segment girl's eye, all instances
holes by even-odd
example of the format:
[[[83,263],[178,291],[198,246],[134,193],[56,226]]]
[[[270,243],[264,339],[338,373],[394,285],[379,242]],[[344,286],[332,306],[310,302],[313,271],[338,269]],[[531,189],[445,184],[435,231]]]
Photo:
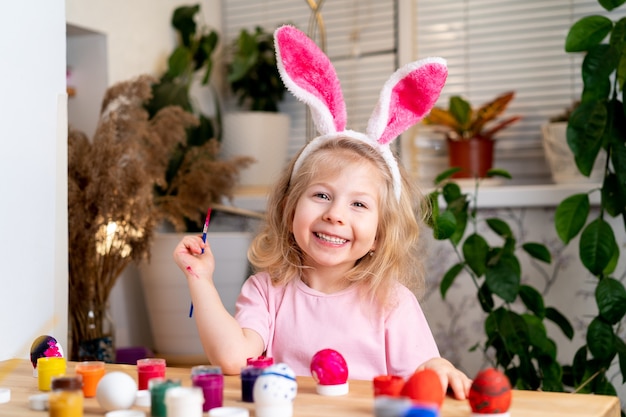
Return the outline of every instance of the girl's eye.
[[[363,208],[367,208],[367,207],[364,203],[360,202],[356,201],[358,202],[354,202],[353,205],[357,207]]]
[[[330,198],[328,194],[319,192],[314,194],[314,197],[326,200],[329,200]]]

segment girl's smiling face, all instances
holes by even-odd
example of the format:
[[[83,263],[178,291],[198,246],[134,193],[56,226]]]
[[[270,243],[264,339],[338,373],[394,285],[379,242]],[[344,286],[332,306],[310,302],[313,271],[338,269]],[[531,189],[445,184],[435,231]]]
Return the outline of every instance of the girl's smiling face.
[[[376,247],[376,238],[379,220],[379,207],[380,191],[383,181],[380,174],[370,161],[358,163],[350,162],[338,170],[332,168],[333,174],[317,179],[309,184],[297,202],[292,225],[293,234],[298,245],[305,255],[305,264],[318,269],[337,268],[336,272],[346,272],[355,265],[356,261],[364,256]]]

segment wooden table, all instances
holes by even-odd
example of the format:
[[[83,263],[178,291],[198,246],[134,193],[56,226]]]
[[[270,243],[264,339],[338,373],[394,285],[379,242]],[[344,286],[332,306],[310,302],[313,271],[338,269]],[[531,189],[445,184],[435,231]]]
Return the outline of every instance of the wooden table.
[[[581,394],[553,393],[515,390],[513,394],[512,406],[510,411],[511,417],[620,417],[620,404],[617,397]],[[298,377],[298,392],[294,406],[294,417],[320,417],[373,416],[373,395],[370,381],[350,381],[350,393],[339,397],[322,397],[315,392],[315,383],[311,377]],[[32,366],[28,360],[20,359],[0,362],[0,387],[11,389],[11,402],[0,405],[0,417],[43,417],[49,414],[45,411],[34,411],[29,409],[28,399],[31,395],[38,394],[37,381],[32,375]],[[224,406],[244,407],[250,410],[250,415],[254,416],[254,404],[241,402],[241,384],[238,376],[225,376]],[[458,401],[447,397],[441,411],[441,417],[468,417],[472,414],[469,405],[466,401]],[[170,378],[180,378],[185,386],[190,386],[190,368],[168,368],[165,375]],[[101,416],[105,414],[95,398],[86,398],[85,403],[85,416]],[[136,367],[132,365],[107,365],[107,372],[122,371],[136,379]],[[75,363],[69,362],[67,369],[67,375],[73,375]],[[148,409],[146,415],[150,414]]]

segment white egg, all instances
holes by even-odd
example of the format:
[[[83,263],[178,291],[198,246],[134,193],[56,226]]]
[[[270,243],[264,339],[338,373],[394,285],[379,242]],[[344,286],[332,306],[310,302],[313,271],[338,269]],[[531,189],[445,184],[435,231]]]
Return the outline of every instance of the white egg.
[[[99,382],[96,391],[96,398],[101,407],[106,411],[111,411],[125,409],[129,409],[134,403],[137,391],[137,385],[134,379],[124,372],[115,371],[105,374]]]
[[[295,378],[295,374],[285,363],[280,363],[266,368],[256,380],[253,389],[253,395],[257,417],[288,417],[292,415],[293,409],[293,401],[297,393],[297,383]]]

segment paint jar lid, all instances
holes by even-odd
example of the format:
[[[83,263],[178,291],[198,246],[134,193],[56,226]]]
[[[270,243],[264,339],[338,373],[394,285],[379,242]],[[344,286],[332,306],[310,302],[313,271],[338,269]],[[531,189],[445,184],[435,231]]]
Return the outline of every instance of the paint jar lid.
[[[134,405],[138,407],[142,407],[149,408],[151,407],[151,395],[149,390],[138,390],[136,394]]]
[[[239,407],[217,407],[209,410],[208,415],[210,417],[249,417],[250,414],[248,409]]]
[[[123,410],[116,410],[105,413],[105,417],[146,417],[146,413],[142,411],[138,410],[134,410],[127,409]]]
[[[82,378],[79,376],[60,376],[58,377],[53,377],[51,382],[51,386],[52,390],[64,390],[68,391],[77,390],[82,390]]]
[[[29,407],[33,410],[40,411],[44,411],[48,409],[49,401],[49,394],[46,393],[42,394],[37,394],[29,396]]]
[[[274,364],[274,361],[272,357],[258,356],[260,357],[252,358],[247,358],[247,365],[256,367],[261,368],[265,368],[270,366]]]

